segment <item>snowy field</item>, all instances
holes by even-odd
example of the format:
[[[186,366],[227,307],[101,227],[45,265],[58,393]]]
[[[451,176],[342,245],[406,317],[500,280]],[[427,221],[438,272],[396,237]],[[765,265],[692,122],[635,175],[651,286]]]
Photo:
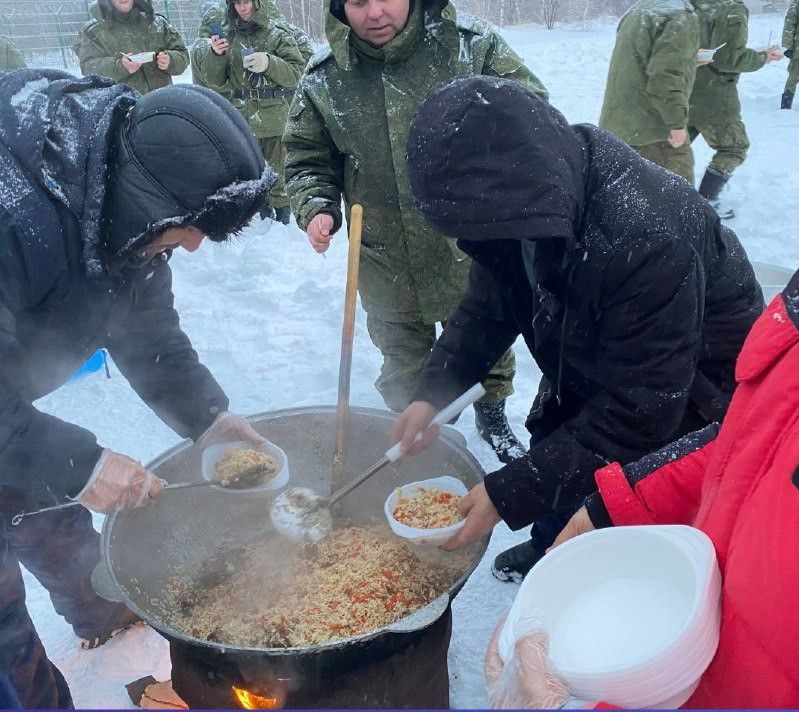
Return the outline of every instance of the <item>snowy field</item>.
[[[340,233],[325,257],[315,255],[296,226],[256,224],[233,246],[206,245],[195,255],[176,254],[172,261],[177,305],[184,327],[202,358],[229,394],[233,411],[248,414],[289,407],[335,403],[346,261],[346,240]],[[738,216],[732,222],[752,260],[799,268],[799,248],[795,211],[799,157],[799,110],[781,112],[778,108],[786,74],[787,60],[742,77],[739,87],[752,147],[749,158],[732,179],[727,195]],[[125,633],[95,651],[81,651],[72,631],[54,612],[44,590],[28,575],[28,606],[49,654],[65,675],[79,708],[131,708],[124,684],[150,673],[160,680],[171,677],[167,643],[151,629],[141,627]],[[508,29],[503,34],[550,90],[552,101],[573,123],[597,121],[616,27],[614,22],[549,31],[535,25]],[[94,431],[103,445],[147,462],[176,443],[176,436],[151,413],[113,367],[111,380],[98,373],[62,388],[37,404],[41,409]],[[525,533],[511,533],[503,524],[497,528],[487,556],[454,603],[454,629],[450,653],[451,705],[456,708],[484,707],[487,703],[482,677],[482,657],[495,622],[509,606],[518,587],[493,580],[488,567],[491,559],[504,548],[521,540]],[[357,321],[351,403],[382,408],[382,401],[372,386],[382,359],[369,340],[362,311]],[[540,375],[523,344],[517,344],[516,394],[508,402],[509,417],[518,435],[524,434],[523,422]],[[470,409],[457,425],[487,472],[497,468],[498,460],[477,435]],[[753,16],[750,26],[750,46],[765,47],[770,38],[780,38],[782,15]],[[711,154],[701,139],[696,149],[699,177]]]

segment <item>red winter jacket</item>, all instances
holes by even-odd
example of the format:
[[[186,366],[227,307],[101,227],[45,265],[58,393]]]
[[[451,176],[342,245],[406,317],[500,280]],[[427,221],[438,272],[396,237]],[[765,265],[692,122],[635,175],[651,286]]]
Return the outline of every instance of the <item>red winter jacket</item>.
[[[632,485],[619,464],[612,464],[596,472],[597,485],[608,514],[614,525],[689,524],[705,532],[714,543],[723,579],[721,632],[717,653],[685,708],[799,708],[799,271],[782,294],[776,297],[754,326],[745,343],[736,367],[737,390],[717,438],[692,453],[659,467]]]

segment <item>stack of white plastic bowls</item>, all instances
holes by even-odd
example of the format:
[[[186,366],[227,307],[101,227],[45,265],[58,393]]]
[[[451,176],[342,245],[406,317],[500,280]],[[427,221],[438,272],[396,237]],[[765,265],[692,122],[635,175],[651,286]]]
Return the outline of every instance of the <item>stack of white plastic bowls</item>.
[[[752,262],[756,278],[762,288],[764,297],[766,304],[770,303],[776,294],[780,293],[790,280],[793,275],[794,271],[786,268],[771,264],[756,262]]]
[[[512,655],[515,641],[535,619],[550,635],[550,663],[575,697],[587,701],[602,701],[629,708],[676,708],[683,704],[695,690],[700,677],[714,656],[719,637],[721,580],[712,543],[700,530],[684,526],[642,526],[601,529],[572,539],[541,559],[526,577],[512,607],[499,641],[499,653],[506,660]]]

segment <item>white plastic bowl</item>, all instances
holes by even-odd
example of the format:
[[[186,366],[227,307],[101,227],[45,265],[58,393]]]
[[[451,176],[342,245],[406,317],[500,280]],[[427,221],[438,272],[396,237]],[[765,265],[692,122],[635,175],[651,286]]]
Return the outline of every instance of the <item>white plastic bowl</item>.
[[[524,580],[499,638],[499,653],[506,661],[512,654],[521,627],[534,610],[539,612],[542,625],[550,634],[550,660],[555,671],[577,699],[603,701],[628,708],[675,708],[687,701],[715,653],[719,636],[721,579],[711,541],[700,530],[683,526],[610,527],[581,535],[556,548],[540,560]]]
[[[128,55],[128,57],[131,61],[142,64],[151,62],[155,60],[156,53],[153,51],[147,51],[134,54]]]
[[[217,489],[232,493],[247,493],[270,490],[277,490],[285,486],[288,482],[290,477],[288,461],[285,452],[271,441],[265,441],[260,447],[245,441],[238,441],[207,446],[202,454],[202,474],[205,480],[210,481],[214,479],[216,465],[229,450],[239,448],[257,450],[273,457],[279,468],[277,474],[270,480],[258,486],[246,488],[225,487],[221,485],[211,485]]]
[[[783,267],[771,264],[756,262],[752,262],[756,278],[762,289],[766,304],[772,301],[774,297],[782,291],[794,274],[793,270]]]
[[[398,535],[419,544],[438,545],[447,540],[465,524],[465,518],[452,526],[430,529],[425,529],[410,527],[396,520],[392,514],[399,494],[395,488],[387,498],[384,505],[384,513],[392,530]],[[421,481],[413,482],[398,488],[403,496],[412,496],[413,492],[421,487],[435,488],[463,496],[468,493],[468,489],[463,482],[453,476],[445,475]]]

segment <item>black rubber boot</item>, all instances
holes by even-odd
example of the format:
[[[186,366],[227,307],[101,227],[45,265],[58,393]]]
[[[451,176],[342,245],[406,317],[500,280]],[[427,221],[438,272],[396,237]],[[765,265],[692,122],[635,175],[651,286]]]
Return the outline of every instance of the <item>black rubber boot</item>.
[[[476,426],[480,435],[492,448],[500,461],[506,464],[524,455],[526,451],[512,431],[506,417],[505,410],[505,400],[495,403],[486,403],[478,402],[474,404]]]
[[[794,93],[789,91],[785,91],[782,95],[781,100],[781,109],[791,109],[794,97]]]
[[[282,207],[275,209],[275,220],[285,225],[289,225],[291,216],[291,209],[287,206]]]
[[[709,201],[722,220],[730,219],[735,216],[734,211],[720,202],[719,195],[730,177],[723,174],[712,167],[708,167],[703,177],[699,187],[698,192]]]
[[[491,570],[493,575],[499,580],[505,582],[521,583],[527,574],[543,555],[535,549],[532,540],[529,539],[504,551],[495,558]]]

